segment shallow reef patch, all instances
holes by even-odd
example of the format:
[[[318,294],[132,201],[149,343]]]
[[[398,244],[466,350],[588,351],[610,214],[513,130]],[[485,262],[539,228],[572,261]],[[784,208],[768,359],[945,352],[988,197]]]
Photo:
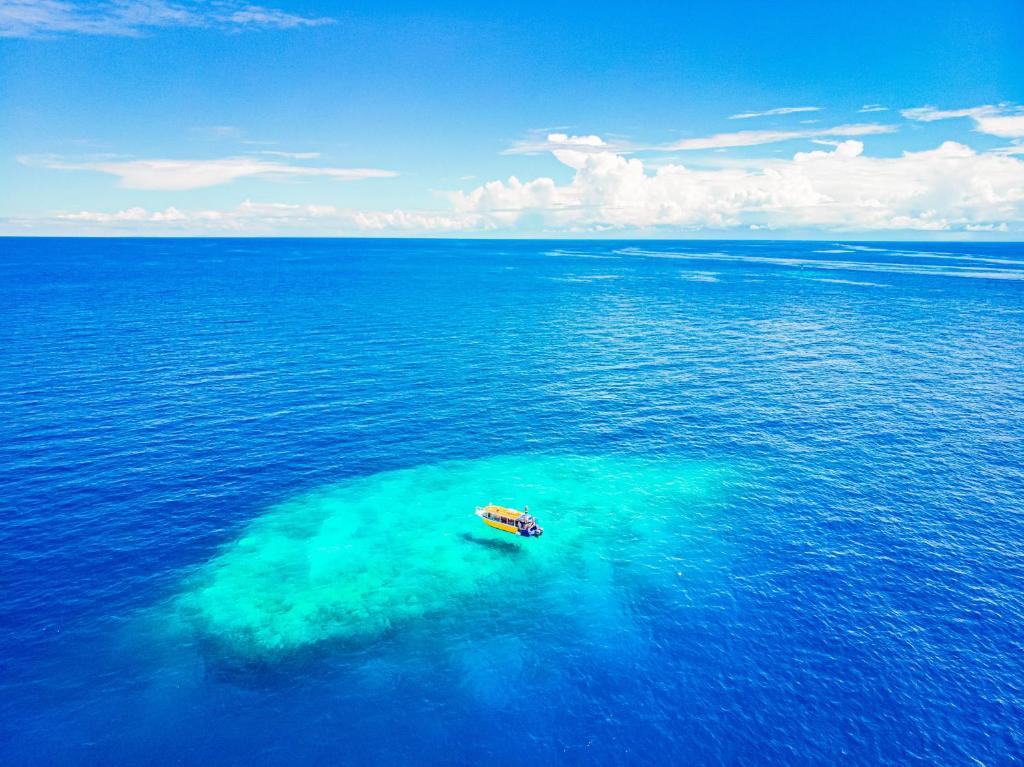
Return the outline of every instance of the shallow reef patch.
[[[591,597],[612,591],[616,562],[649,563],[664,558],[664,549],[687,523],[687,506],[713,495],[721,487],[721,470],[709,462],[610,456],[570,456],[530,454],[446,462],[380,473],[311,491],[274,506],[250,523],[244,533],[189,578],[176,606],[204,643],[212,643],[240,657],[259,659],[306,648],[328,640],[369,642],[411,621],[455,608],[464,601],[506,603],[512,610],[517,580],[543,590],[547,604],[562,604],[567,612],[580,602],[582,581]],[[474,506],[489,502],[529,508],[546,531],[541,539],[522,539],[485,528],[473,514]]]

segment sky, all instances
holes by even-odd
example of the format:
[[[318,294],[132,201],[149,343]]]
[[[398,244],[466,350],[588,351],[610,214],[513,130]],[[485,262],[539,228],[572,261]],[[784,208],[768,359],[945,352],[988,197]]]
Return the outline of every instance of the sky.
[[[438,2],[430,4],[296,0],[91,0],[0,0],[0,235],[454,236],[1024,240],[1024,3],[1020,0],[709,2],[631,4]]]

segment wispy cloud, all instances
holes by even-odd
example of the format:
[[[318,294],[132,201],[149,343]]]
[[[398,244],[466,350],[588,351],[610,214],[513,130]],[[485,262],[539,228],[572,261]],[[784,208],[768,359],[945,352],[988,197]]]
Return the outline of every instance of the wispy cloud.
[[[232,139],[242,137],[243,131],[236,126],[228,125],[202,125],[192,127],[189,132],[194,135],[209,139]]]
[[[866,113],[881,112],[888,111],[888,108],[882,105],[878,104],[865,104],[857,111],[861,113]]]
[[[301,27],[319,26],[335,22],[331,17],[306,17],[285,12],[281,10],[253,5],[246,5],[239,8],[225,12],[220,18],[222,22],[241,27],[263,29],[271,28],[282,29],[289,29]]]
[[[802,107],[789,107],[775,108],[760,112],[752,111],[732,115],[727,119],[748,119],[769,116],[777,116],[798,113],[811,112],[820,111],[821,107],[811,106],[804,106]]]
[[[933,106],[926,106],[901,110],[901,115],[906,118],[917,121],[930,122],[954,118],[973,117],[993,113],[997,108],[990,105],[977,107],[949,110],[941,110]]]
[[[96,160],[81,162],[69,162],[54,156],[22,156],[17,159],[23,164],[67,171],[93,171],[118,177],[121,187],[144,190],[184,190],[211,187],[248,177],[259,177],[277,179],[320,176],[349,181],[398,176],[394,171],[369,168],[347,168],[299,165],[248,156],[206,160],[171,160],[163,159],[119,161],[115,160]]]
[[[577,152],[587,154],[613,151],[617,153],[709,150],[756,146],[798,139],[833,138],[844,138],[891,133],[900,129],[897,125],[870,123],[843,124],[829,128],[806,128],[795,130],[751,130],[721,133],[703,137],[684,139],[667,144],[644,144],[621,141],[612,142],[595,135],[568,135],[564,133],[552,133],[545,136],[533,136],[515,142],[501,153],[505,155],[531,155],[551,153]]]
[[[855,137],[891,133],[898,130],[898,126],[874,123],[859,123],[842,125],[829,128],[784,131],[780,130],[745,131],[721,133],[706,137],[684,139],[662,147],[670,151],[687,150],[698,150],[755,146],[797,139],[806,139],[836,137]]]
[[[320,153],[311,151],[303,152],[298,152],[271,150],[260,150],[258,154],[292,159],[303,160],[314,159],[320,157]]]
[[[97,2],[83,2],[79,0],[0,0],[0,37],[51,37],[75,34],[106,36],[137,36],[154,29],[174,27],[219,28],[231,30],[284,29],[317,26],[333,23],[333,19],[326,17],[308,17],[271,8],[230,0],[205,3],[194,0],[101,0]]]
[[[993,154],[1011,155],[1020,154],[1024,155],[1024,143],[1015,143],[1013,145],[992,150]]]
[[[943,110],[930,106],[901,110],[902,117],[912,120],[926,122],[958,118],[971,118],[974,122],[976,131],[1003,138],[1024,138],[1024,108],[1010,104],[1001,104],[949,110]]]
[[[502,151],[502,155],[528,155],[543,154],[558,150],[573,150],[586,152],[595,151],[606,151],[613,146],[597,135],[568,135],[564,133],[550,133],[546,135],[537,135],[514,142],[512,146]]]

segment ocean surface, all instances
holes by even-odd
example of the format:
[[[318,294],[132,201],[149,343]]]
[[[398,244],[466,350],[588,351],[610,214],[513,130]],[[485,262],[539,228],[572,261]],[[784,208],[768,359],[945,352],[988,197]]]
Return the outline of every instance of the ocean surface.
[[[1024,749],[1024,245],[576,241],[4,239],[0,252],[0,765],[544,765],[551,764],[1019,765]],[[546,531],[540,539],[518,539],[484,527],[472,510],[488,501],[529,508]]]

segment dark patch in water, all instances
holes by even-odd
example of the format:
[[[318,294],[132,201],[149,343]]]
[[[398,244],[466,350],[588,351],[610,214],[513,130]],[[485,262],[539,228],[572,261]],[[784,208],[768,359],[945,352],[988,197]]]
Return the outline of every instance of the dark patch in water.
[[[492,550],[501,553],[511,556],[516,556],[522,553],[521,547],[511,541],[507,541],[488,538],[482,538],[468,533],[464,533],[460,536],[468,542],[473,543]]]

